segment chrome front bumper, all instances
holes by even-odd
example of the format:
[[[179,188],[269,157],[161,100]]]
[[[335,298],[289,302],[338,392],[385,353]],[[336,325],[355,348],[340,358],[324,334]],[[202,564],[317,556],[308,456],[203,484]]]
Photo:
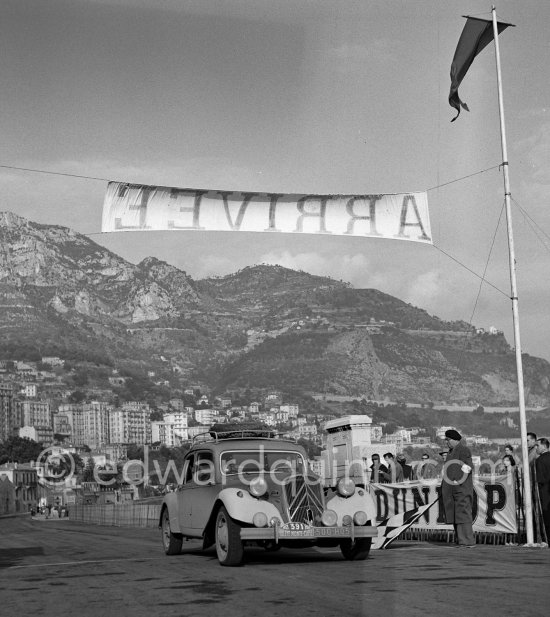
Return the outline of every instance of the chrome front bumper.
[[[327,527],[308,527],[304,529],[289,529],[278,526],[273,527],[257,528],[253,527],[241,528],[241,540],[273,540],[276,542],[283,539],[288,540],[335,538],[348,538],[352,539],[359,538],[373,538],[378,537],[378,531],[376,527],[370,526],[349,526]]]

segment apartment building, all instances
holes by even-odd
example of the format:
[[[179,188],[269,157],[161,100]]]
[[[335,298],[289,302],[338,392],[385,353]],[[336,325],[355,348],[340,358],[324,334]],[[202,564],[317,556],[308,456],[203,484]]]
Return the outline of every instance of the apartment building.
[[[112,407],[104,402],[95,401],[90,403],[66,404],[61,404],[53,418],[54,432],[67,436],[75,446],[87,445],[92,449],[97,449],[108,443],[110,438],[109,429],[109,411]]]
[[[153,444],[160,443],[168,447],[172,447],[176,446],[174,432],[174,424],[167,421],[151,421],[151,440]]]
[[[54,434],[58,434],[68,441],[74,441],[73,432],[73,416],[71,411],[70,413],[62,412],[63,413],[58,412],[53,415],[53,430]]]
[[[25,426],[18,429],[19,437],[30,439],[38,443],[42,443],[44,446],[48,446],[54,442],[54,433],[52,427],[36,426]]]
[[[298,434],[302,437],[309,439],[317,435],[318,431],[317,426],[312,424],[306,424],[298,426]]]
[[[38,392],[37,384],[31,383],[27,384],[25,384],[22,389],[22,394],[27,398],[34,398],[37,396]]]
[[[24,400],[22,401],[17,401],[16,404],[21,420],[21,426],[38,427],[45,427],[52,428],[52,414],[50,402],[31,400]]]
[[[282,404],[284,405],[280,405],[279,410],[282,413],[286,413],[287,415],[287,419],[290,418],[297,418],[297,417],[299,413],[299,405],[295,404]]]
[[[6,506],[4,513],[9,514],[17,512],[27,512],[37,505],[38,501],[38,481],[37,468],[32,464],[7,463],[0,466],[0,481],[7,480],[15,487],[13,508]]]
[[[203,425],[211,425],[218,421],[218,411],[214,409],[209,408],[207,409],[195,409],[195,420]]]
[[[120,408],[112,409],[109,414],[109,443],[131,443],[141,445],[151,443],[151,432],[150,409],[148,404],[144,403],[126,403]]]
[[[186,412],[174,412],[163,415],[163,421],[156,421],[151,423],[151,441],[154,443],[159,442],[169,447],[174,447],[189,439],[188,430],[188,420]]]
[[[21,426],[21,422],[15,405],[13,388],[11,384],[4,383],[0,383],[0,440],[5,440],[14,435],[14,430]]]
[[[103,447],[107,443],[109,443],[109,418],[108,413],[110,406],[104,402],[91,402],[84,405],[83,421],[84,429],[88,439],[87,445],[92,449]]]

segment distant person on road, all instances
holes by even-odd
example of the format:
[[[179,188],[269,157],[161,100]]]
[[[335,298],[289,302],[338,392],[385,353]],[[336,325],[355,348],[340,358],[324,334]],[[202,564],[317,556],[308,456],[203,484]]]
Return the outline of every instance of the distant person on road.
[[[400,463],[395,460],[393,454],[389,452],[384,455],[384,459],[386,463],[388,468],[387,477],[387,482],[395,483],[404,482],[404,473],[403,468]]]
[[[472,477],[473,465],[471,453],[468,447],[463,443],[461,434],[452,428],[445,432],[445,438],[449,447],[448,455],[443,469],[442,498],[446,522],[454,526],[456,541],[459,547],[474,547],[476,543],[473,531],[473,519],[472,515],[473,497],[473,481]]]
[[[379,454],[372,454],[372,464],[370,468],[371,472],[371,476],[370,481],[374,483],[382,483],[387,482],[387,475],[388,469],[385,465],[380,462],[380,458]]]
[[[537,440],[538,457],[535,462],[537,483],[542,512],[542,516],[546,534],[546,542],[548,542],[550,535],[550,441],[546,438],[541,438]]]

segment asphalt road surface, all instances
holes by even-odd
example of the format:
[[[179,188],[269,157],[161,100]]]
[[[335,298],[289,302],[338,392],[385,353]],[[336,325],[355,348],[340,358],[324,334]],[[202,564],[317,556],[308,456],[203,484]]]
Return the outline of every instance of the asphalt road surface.
[[[45,616],[106,617],[178,616],[271,617],[315,616],[332,617],[455,616],[507,616],[537,617],[548,613],[550,602],[550,549],[480,545],[473,549],[457,549],[446,544],[405,542],[396,543],[385,551],[372,551],[368,560],[361,562],[346,562],[337,549],[282,550],[272,554],[256,547],[248,550],[244,567],[235,568],[220,567],[213,549],[202,552],[196,542],[185,543],[181,555],[168,557],[163,554],[158,530],[90,526],[65,520],[34,521],[27,518],[0,519],[0,615],[7,617]]]

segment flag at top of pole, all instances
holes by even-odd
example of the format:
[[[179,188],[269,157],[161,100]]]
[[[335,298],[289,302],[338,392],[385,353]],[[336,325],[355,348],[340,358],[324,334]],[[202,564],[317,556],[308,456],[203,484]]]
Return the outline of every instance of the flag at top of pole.
[[[460,114],[461,107],[468,111],[468,106],[459,97],[458,92],[458,88],[465,76],[475,57],[492,41],[494,37],[492,21],[489,19],[465,16],[467,20],[461,35],[452,61],[450,74],[451,80],[451,86],[448,100],[450,105],[456,109],[458,113],[451,121],[456,120]],[[497,26],[499,34],[509,26],[515,26],[513,24],[498,22]]]

